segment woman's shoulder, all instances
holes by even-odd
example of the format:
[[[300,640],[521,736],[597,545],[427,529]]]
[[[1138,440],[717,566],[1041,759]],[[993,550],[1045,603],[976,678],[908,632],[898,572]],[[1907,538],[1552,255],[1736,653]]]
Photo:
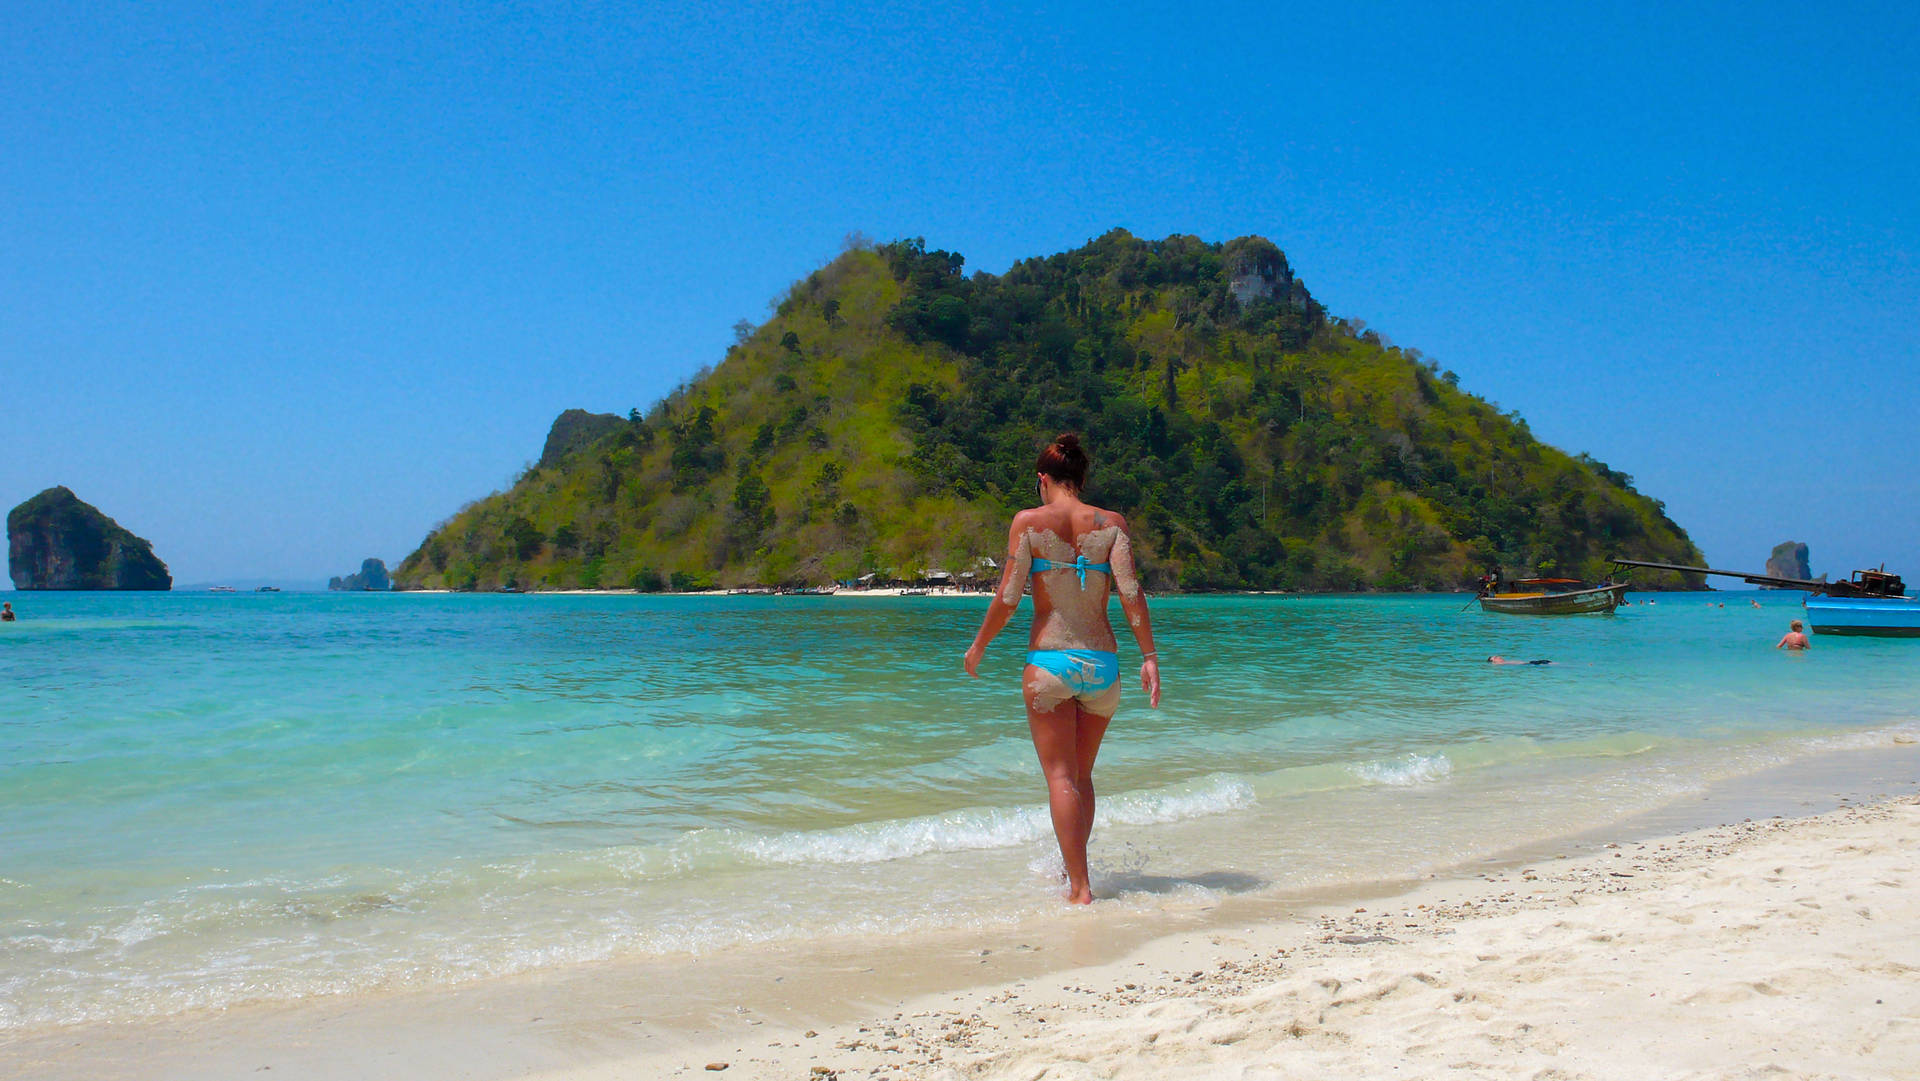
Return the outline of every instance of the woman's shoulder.
[[[1049,512],[1049,508],[1042,506],[1018,511],[1012,518],[1009,531],[1010,543],[1014,545],[1029,543],[1034,536],[1047,533],[1058,534],[1061,525]]]
[[[1108,528],[1116,528],[1123,532],[1127,531],[1127,523],[1125,518],[1119,513],[1099,507],[1088,505],[1087,509],[1091,511],[1091,530],[1098,530]]]
[[[1041,506],[1024,509],[1016,512],[1011,521],[1012,528],[1016,532],[1045,527],[1049,520],[1048,513],[1049,508]]]

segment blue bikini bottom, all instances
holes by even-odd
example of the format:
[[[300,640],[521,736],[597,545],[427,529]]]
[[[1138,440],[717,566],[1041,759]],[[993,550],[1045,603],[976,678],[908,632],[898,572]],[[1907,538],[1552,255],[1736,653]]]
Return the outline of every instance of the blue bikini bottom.
[[[1118,681],[1120,671],[1116,652],[1071,649],[1067,650],[1033,650],[1027,654],[1027,663],[1052,674],[1074,692],[1075,697],[1091,696],[1106,690]]]

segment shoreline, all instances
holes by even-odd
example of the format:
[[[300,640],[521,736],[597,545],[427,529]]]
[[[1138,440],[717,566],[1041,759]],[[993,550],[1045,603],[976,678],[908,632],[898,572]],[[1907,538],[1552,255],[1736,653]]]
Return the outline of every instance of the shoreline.
[[[991,598],[993,590],[895,586],[860,589],[836,588],[803,595],[773,587],[755,586],[682,591],[666,590],[644,591],[628,588],[596,589],[538,589],[503,592],[498,590],[400,589],[367,592],[428,595],[719,597],[878,597]],[[1284,597],[1307,598],[1403,597],[1474,597],[1473,589],[1454,590],[1375,591],[1229,590],[1195,591],[1148,591],[1152,597]],[[1708,588],[1697,590],[1628,590],[1657,596],[1699,593],[1728,593],[1765,595],[1770,592],[1762,589],[1734,590]],[[1782,590],[1782,595],[1794,592]]]
[[[1304,912],[1288,920],[1162,938],[1118,961],[962,992],[921,996],[893,1011],[824,1030],[774,1032],[753,1043],[726,1041],[539,1075],[543,1081],[595,1081],[694,1074],[720,1066],[739,1077],[1136,1078],[1247,1076],[1373,1078],[1391,1070],[1458,1071],[1474,1077],[1561,1078],[1896,1076],[1920,1059],[1920,943],[1909,933],[1920,906],[1910,885],[1920,866],[1920,796],[1908,795],[1800,819],[1753,820],[1637,842],[1610,842],[1601,852],[1422,883],[1408,891]]]
[[[1323,1076],[1373,1076],[1405,1025],[1385,1035],[1323,1021],[1349,994],[1314,1003],[1319,980],[1386,980],[1396,988],[1376,1001],[1453,1014],[1501,998],[1493,1017],[1459,1020],[1453,1043],[1508,1039],[1506,1063],[1552,1064],[1507,1022],[1517,1003],[1552,1012],[1527,996],[1534,973],[1503,948],[1498,962],[1447,952],[1467,938],[1562,931],[1542,916],[1612,905],[1623,927],[1670,926],[1680,938],[1635,948],[1678,950],[1707,929],[1661,919],[1703,888],[1722,906],[1745,905],[1779,883],[1757,883],[1745,863],[1743,892],[1724,889],[1738,853],[1826,837],[1839,852],[1899,849],[1907,865],[1854,871],[1837,862],[1806,888],[1821,895],[1797,919],[1836,919],[1861,907],[1844,896],[1875,892],[1870,909],[1898,907],[1874,881],[1920,882],[1913,858],[1920,829],[1920,748],[1906,746],[1831,753],[1722,783],[1704,797],[1416,880],[1350,884],[1312,896],[1227,896],[1209,904],[1127,920],[1070,912],[1006,932],[931,935],[903,943],[837,942],[583,965],[446,988],[262,1004],[147,1020],[62,1026],[0,1039],[0,1073],[33,1078],[254,1077],[264,1067],[305,1077],[542,1077],[554,1081],[598,1081],[701,1073],[708,1062],[730,1062],[728,1077],[807,1077],[817,1065],[843,1077],[1041,1076],[1063,1028],[1100,1056],[1101,1076],[1219,1076],[1256,1044],[1281,1057],[1311,1050]],[[1879,994],[1920,1032],[1920,955]],[[1607,944],[1589,936],[1526,947],[1582,958]],[[1920,900],[1881,919],[1880,931],[1898,935],[1920,917]],[[1799,994],[1750,992],[1743,1002],[1807,1004]],[[1491,982],[1476,991],[1446,973],[1479,967]],[[1652,1076],[1666,1067],[1650,1061],[1643,1068],[1567,1076]],[[1281,1037],[1310,1005],[1322,1019]],[[1373,1067],[1341,1056],[1368,1045]],[[1837,941],[1862,929],[1849,923],[1819,940]],[[1287,1002],[1290,1021],[1266,1016]],[[1405,973],[1387,961],[1417,959]]]
[[[1103,953],[1087,939],[1096,928],[1073,927],[1053,964],[999,980],[911,995],[831,1025],[753,1028],[533,1075],[541,1081],[596,1081],[701,1076],[708,1063],[727,1063],[726,1077],[960,1079],[1303,1077],[1370,1079],[1396,1072],[1462,1071],[1471,1077],[1641,1079],[1674,1074],[1674,1044],[1714,1045],[1694,1076],[1828,1076],[1892,1076],[1920,1055],[1920,941],[1907,932],[1920,917],[1920,751],[1896,736],[1893,748],[1831,752],[1716,783],[1704,793],[1584,831],[1416,877],[1348,884],[1291,898],[1227,897],[1190,923]],[[1869,958],[1881,1002],[1863,1017],[1909,1026],[1891,1048],[1857,1061],[1845,1050],[1814,1065],[1788,1058],[1770,1072],[1737,1045],[1743,1035],[1756,1055],[1772,1029],[1686,1006],[1768,1003],[1774,1026],[1807,1009],[1808,997],[1778,988],[1802,980],[1844,984],[1790,950],[1840,936],[1817,921],[1828,910],[1836,918],[1859,917],[1837,949]],[[1564,1026],[1581,1026],[1595,1005],[1651,1003],[1621,1024],[1649,1028],[1644,1058],[1622,1059],[1614,1027],[1595,1026],[1581,1068],[1570,1068]],[[1742,948],[1758,969],[1793,969],[1793,978],[1733,980],[1713,970],[1724,948]],[[1647,955],[1639,973],[1603,987],[1594,962],[1617,962],[1622,949]],[[1702,986],[1665,982],[1667,963],[1689,950]],[[1465,988],[1447,978],[1447,966],[1482,970],[1486,988]],[[1906,949],[1900,960],[1879,960],[1878,934],[1897,936]],[[1814,1032],[1860,1012],[1857,1002],[1800,1027]],[[1793,848],[1819,875],[1782,875]],[[1795,928],[1758,952],[1752,937],[1770,928]],[[1408,1034],[1445,1028],[1453,1049]],[[1629,943],[1630,935],[1650,925],[1654,947]],[[1533,1022],[1512,1016],[1524,1005],[1543,1016]],[[1881,858],[1841,864],[1842,853]],[[1870,889],[1875,916],[1857,904]]]

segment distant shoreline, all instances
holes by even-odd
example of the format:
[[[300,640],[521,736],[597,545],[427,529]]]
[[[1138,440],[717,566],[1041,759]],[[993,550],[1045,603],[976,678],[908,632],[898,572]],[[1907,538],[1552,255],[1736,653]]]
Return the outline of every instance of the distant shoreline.
[[[766,587],[688,591],[616,589],[577,589],[502,591],[431,589],[391,590],[395,593],[443,595],[572,596],[758,597],[782,596],[875,598],[928,597],[954,599],[991,598],[992,590],[919,589],[912,587],[879,587],[867,589],[837,589],[805,594]],[[1348,596],[1365,594],[1313,593],[1294,591],[1209,591],[1152,594],[1158,596]],[[1464,592],[1458,594],[1430,593],[1437,596],[1468,595]],[[1379,593],[1383,596],[1403,594]]]
[[[385,592],[434,595],[579,596],[765,597],[771,596],[834,597],[885,597],[990,598],[992,590],[923,589],[914,587],[878,587],[866,589],[835,589],[812,593],[801,593],[769,587],[744,587],[740,588],[682,591],[664,590],[644,591],[627,588],[615,589],[542,589],[505,592],[497,590],[399,589]],[[1242,597],[1275,596],[1302,597],[1407,596],[1474,597],[1473,590],[1453,591],[1416,590],[1412,591],[1311,591],[1307,590],[1199,591],[1148,592],[1151,596],[1174,597]],[[1694,590],[1628,589],[1633,593],[1788,593],[1793,591],[1704,589]]]

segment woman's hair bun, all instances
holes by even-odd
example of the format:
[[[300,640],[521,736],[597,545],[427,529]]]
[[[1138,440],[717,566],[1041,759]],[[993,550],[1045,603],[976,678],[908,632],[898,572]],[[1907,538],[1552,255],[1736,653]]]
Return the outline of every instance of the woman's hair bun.
[[[1073,433],[1065,433],[1056,437],[1040,454],[1037,465],[1038,471],[1070,485],[1077,490],[1084,486],[1089,465],[1088,456],[1080,444],[1079,437]]]

